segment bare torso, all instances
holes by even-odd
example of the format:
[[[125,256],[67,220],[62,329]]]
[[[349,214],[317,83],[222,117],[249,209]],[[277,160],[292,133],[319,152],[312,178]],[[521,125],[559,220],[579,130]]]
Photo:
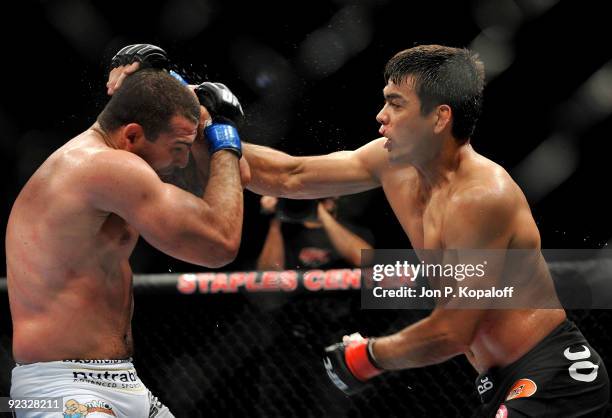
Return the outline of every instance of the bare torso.
[[[66,359],[115,359],[129,357],[133,351],[130,324],[133,306],[132,289],[132,274],[128,260],[139,235],[118,216],[98,210],[88,203],[87,195],[88,181],[76,173],[82,173],[82,164],[88,164],[91,156],[110,149],[94,131],[88,130],[70,141],[50,156],[29,180],[14,203],[7,228],[6,241],[8,286],[13,324],[13,352],[15,361],[25,363]]]
[[[416,169],[412,166],[401,167],[389,165],[380,173],[380,180],[388,200],[403,228],[415,249],[445,249],[444,226],[445,219],[453,218],[453,214],[449,214],[447,209],[450,200],[466,183],[475,181],[492,181],[502,185],[508,193],[515,195],[516,224],[508,248],[521,249],[539,248],[540,242],[539,233],[532,216],[527,201],[519,188],[501,167],[476,153],[471,147],[467,145],[462,152],[460,166],[453,178],[439,188],[429,189],[422,184]],[[526,353],[563,321],[566,313],[561,309],[491,309],[479,324],[470,348],[465,354],[475,369],[481,372],[495,366],[502,367],[515,361]],[[534,280],[550,280],[546,274]]]

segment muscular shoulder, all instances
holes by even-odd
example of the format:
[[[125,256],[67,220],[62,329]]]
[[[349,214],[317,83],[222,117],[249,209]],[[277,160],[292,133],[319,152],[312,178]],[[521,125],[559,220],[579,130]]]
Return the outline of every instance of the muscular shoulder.
[[[107,149],[92,154],[85,165],[83,166],[83,170],[92,172],[104,176],[113,177],[118,174],[130,173],[133,175],[150,174],[154,174],[153,169],[142,158],[135,154],[124,150]]]
[[[498,164],[474,152],[472,157],[467,160],[462,166],[458,172],[456,184],[453,188],[452,199],[456,203],[462,205],[476,205],[488,207],[492,207],[509,204],[516,200],[518,204],[523,196],[522,192],[506,170]]]
[[[472,184],[464,186],[454,192],[449,200],[449,209],[456,215],[466,218],[472,217],[485,221],[489,217],[501,217],[505,218],[511,214],[516,200],[515,194],[513,188],[508,184],[487,180],[479,184]]]
[[[512,235],[514,221],[519,213],[527,206],[521,191],[506,171],[499,165],[492,163],[485,163],[473,173],[468,174],[462,181],[457,184],[449,197],[445,219],[446,230],[448,240],[468,245],[485,246],[491,241],[508,242]]]
[[[111,148],[97,144],[93,145],[87,143],[62,150],[56,158],[61,161],[61,169],[71,172],[72,176],[81,184],[90,183],[95,184],[117,176],[129,173],[136,175],[149,172],[154,173],[151,167],[141,158],[132,152]]]
[[[377,139],[373,140],[356,150],[355,154],[366,168],[377,177],[381,176],[389,166],[388,154],[384,146],[386,138],[382,137]]]
[[[111,178],[130,171],[136,174],[140,171],[153,172],[149,165],[140,157],[128,151],[113,149],[94,139],[90,131],[86,131],[68,142],[54,153],[47,161],[54,177],[66,180],[62,183],[69,183],[76,182],[78,186],[92,186],[107,178]]]
[[[98,209],[107,210],[106,204],[113,200],[135,198],[134,194],[138,194],[149,189],[148,185],[159,182],[159,178],[152,168],[140,157],[128,151],[109,149],[92,152],[79,166],[75,171],[75,179],[79,184],[79,188],[83,197]]]

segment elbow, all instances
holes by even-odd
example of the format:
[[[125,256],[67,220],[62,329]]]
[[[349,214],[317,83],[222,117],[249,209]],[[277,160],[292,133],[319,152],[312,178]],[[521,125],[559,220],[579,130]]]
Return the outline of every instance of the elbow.
[[[435,312],[423,321],[424,332],[428,335],[427,340],[434,346],[437,353],[435,360],[427,364],[435,364],[461,354],[469,352],[473,337],[473,333],[468,332],[463,326],[457,324],[445,317],[440,317],[440,311],[433,311]],[[451,311],[445,311],[444,316],[451,314]]]
[[[354,252],[348,256],[347,259],[348,263],[353,267],[361,267],[361,252]]]
[[[241,242],[240,235],[231,239],[226,240],[223,244],[223,251],[225,256],[228,263],[234,261],[238,254],[240,247]]]
[[[373,248],[367,244],[360,246],[363,248],[359,248],[352,251],[348,261],[355,267],[363,267],[368,266],[373,263],[371,263],[371,253],[363,253],[363,251],[372,250]],[[364,259],[361,255],[365,255]]]
[[[225,266],[235,260],[238,251],[226,248],[217,247],[202,259],[199,264],[205,267],[212,268],[221,268]]]
[[[447,336],[447,344],[451,352],[455,354],[463,354],[469,352],[472,341],[471,339],[467,339],[462,336],[456,333],[452,332]]]
[[[443,342],[446,347],[448,352],[453,355],[463,354],[469,351],[474,338],[473,333],[455,326],[454,327],[449,324],[440,326],[440,333],[443,337]]]
[[[215,246],[215,257],[217,259],[212,262],[216,265],[212,265],[209,267],[219,268],[224,266],[234,261],[238,254],[240,246],[240,237],[236,238],[227,238],[219,241]]]
[[[237,256],[240,246],[240,236],[232,238],[219,237],[216,239],[210,239],[210,237],[201,244],[198,259],[197,261],[190,261],[199,265],[210,268],[221,268],[234,261]]]
[[[217,227],[212,237],[209,247],[212,248],[217,260],[214,263],[219,265],[212,267],[222,267],[234,261],[238,254],[241,245],[242,225],[242,221],[238,222],[230,220],[223,220],[221,219],[216,222]],[[238,216],[242,219],[242,212]]]

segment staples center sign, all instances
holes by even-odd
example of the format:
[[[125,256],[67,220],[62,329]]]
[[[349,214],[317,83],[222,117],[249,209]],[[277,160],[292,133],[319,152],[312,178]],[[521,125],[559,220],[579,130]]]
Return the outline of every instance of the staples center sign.
[[[335,270],[311,270],[303,272],[298,272],[293,270],[279,271],[255,271],[249,272],[180,274],[177,278],[177,290],[183,294],[191,294],[198,293],[205,294],[228,293],[236,293],[240,291],[253,292],[291,292],[301,289],[309,291],[361,289],[361,269],[337,269]]]

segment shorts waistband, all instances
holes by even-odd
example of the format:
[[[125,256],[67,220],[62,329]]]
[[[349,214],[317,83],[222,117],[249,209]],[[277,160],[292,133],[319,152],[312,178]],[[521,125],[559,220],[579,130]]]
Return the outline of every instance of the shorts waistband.
[[[119,364],[132,363],[133,359],[131,357],[124,359],[83,359],[63,360],[47,362],[22,363],[16,362],[15,365],[18,366],[25,366],[33,364],[41,364],[64,363],[80,364],[95,365],[110,365]]]
[[[74,361],[70,360],[46,362],[41,362],[18,365],[16,365],[12,372],[13,378],[28,380],[49,379],[63,379],[80,380],[98,382],[139,382],[140,380],[131,361],[127,360],[80,360]]]
[[[12,371],[12,389],[19,393],[30,391],[43,386],[56,387],[60,385],[75,385],[135,392],[144,390],[144,386],[130,360],[101,360],[71,360],[33,363],[15,366]]]

